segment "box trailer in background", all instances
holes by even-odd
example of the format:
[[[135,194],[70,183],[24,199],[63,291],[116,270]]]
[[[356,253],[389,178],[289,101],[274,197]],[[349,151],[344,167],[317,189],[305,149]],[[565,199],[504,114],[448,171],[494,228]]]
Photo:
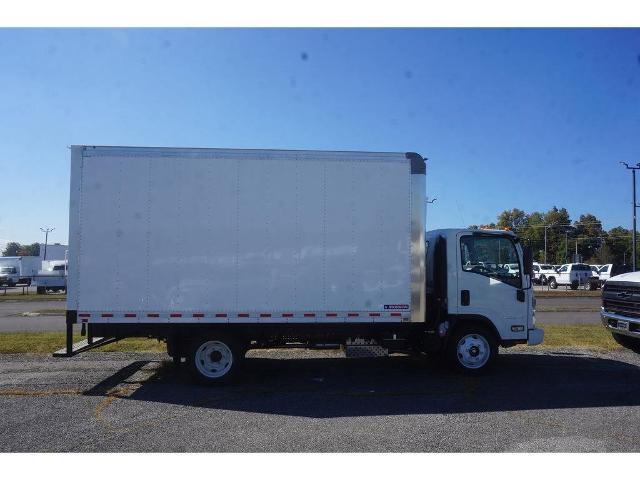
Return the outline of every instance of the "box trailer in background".
[[[46,259],[45,256],[45,244],[40,242],[39,247],[39,256],[41,261],[60,260],[65,260],[68,250],[68,246],[59,243],[47,244],[46,249]]]
[[[18,284],[31,285],[32,277],[37,274],[40,267],[40,258],[36,256],[9,256],[7,257],[0,257],[0,285],[13,286]]]
[[[166,341],[169,355],[178,363],[184,358],[196,379],[210,383],[225,381],[236,372],[248,349],[336,344],[346,346],[348,355],[365,351],[414,353],[437,352],[445,354],[458,369],[475,372],[490,366],[500,346],[542,342],[542,332],[534,326],[531,259],[511,232],[453,229],[430,232],[425,240],[425,161],[416,153],[397,153],[76,146],[71,147],[71,180],[67,319],[67,346],[55,354],[67,357],[105,343],[132,336],[151,337]],[[73,327],[81,323],[88,340],[72,345]],[[504,264],[518,264],[520,268],[507,271]]]

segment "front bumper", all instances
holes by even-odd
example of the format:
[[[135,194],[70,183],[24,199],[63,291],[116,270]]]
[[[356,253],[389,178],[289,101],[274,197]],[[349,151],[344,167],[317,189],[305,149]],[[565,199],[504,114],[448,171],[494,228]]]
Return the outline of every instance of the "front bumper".
[[[635,338],[640,338],[640,318],[626,316],[606,311],[601,306],[601,320],[605,328],[610,331],[619,334]],[[617,322],[620,321],[628,322],[629,330],[617,328]]]
[[[538,345],[542,343],[544,339],[544,330],[539,328],[536,328],[528,330],[528,339],[527,343],[529,346]]]

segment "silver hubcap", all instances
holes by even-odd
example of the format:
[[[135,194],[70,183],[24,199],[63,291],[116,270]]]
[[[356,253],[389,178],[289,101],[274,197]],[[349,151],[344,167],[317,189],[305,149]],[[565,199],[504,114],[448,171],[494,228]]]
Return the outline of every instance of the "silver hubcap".
[[[195,362],[197,370],[204,376],[210,378],[219,378],[227,374],[231,368],[233,363],[233,355],[230,348],[224,343],[219,341],[207,341],[198,348],[195,355]]]
[[[480,368],[486,364],[490,357],[491,353],[489,343],[482,335],[476,334],[469,334],[461,338],[457,345],[457,356],[458,360],[465,368],[474,369]]]

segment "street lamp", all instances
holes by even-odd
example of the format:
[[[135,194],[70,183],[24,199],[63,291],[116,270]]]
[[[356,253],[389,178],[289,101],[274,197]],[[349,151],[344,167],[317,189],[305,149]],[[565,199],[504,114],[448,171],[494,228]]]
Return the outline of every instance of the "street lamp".
[[[51,231],[55,230],[55,227],[50,227],[52,228],[47,227],[45,228],[40,228],[40,229],[44,234],[45,232],[45,241],[44,252],[44,256],[43,260],[46,260],[46,256],[48,240],[48,233],[53,232]]]
[[[632,201],[633,217],[632,245],[632,270],[636,272],[636,209],[638,208],[638,204],[636,202],[636,170],[640,170],[640,162],[635,165],[637,166],[630,166],[625,162],[619,162],[623,165],[628,169],[632,171],[632,187],[633,197]]]

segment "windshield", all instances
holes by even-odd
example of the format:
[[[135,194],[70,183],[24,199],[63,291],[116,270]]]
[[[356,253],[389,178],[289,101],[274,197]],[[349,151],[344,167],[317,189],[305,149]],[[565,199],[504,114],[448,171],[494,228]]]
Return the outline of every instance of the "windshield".
[[[462,267],[463,271],[493,278],[516,287],[521,287],[521,279],[518,260],[518,253],[512,240],[502,236],[469,235],[461,238],[460,243]]]

